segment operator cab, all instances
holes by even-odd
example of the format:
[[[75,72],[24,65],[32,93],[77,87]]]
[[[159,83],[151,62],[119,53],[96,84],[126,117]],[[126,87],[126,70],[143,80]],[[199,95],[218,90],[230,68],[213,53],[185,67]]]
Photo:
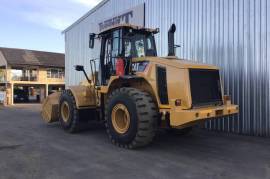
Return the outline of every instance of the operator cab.
[[[101,32],[98,37],[101,41],[100,65],[99,70],[99,77],[101,85],[105,85],[109,82],[110,77],[115,75],[118,76],[133,75],[132,64],[132,58],[142,58],[148,56],[157,56],[157,54],[154,36],[155,33],[158,33],[158,29],[147,29],[142,27],[127,25],[118,25],[106,30]],[[93,48],[93,41],[90,40],[90,44],[91,44]]]

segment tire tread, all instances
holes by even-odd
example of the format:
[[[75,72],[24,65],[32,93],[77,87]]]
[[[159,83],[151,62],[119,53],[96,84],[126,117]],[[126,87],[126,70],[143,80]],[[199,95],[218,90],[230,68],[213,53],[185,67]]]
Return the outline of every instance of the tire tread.
[[[124,87],[115,90],[110,94],[108,98],[107,103],[105,106],[105,125],[107,128],[107,132],[112,143],[120,147],[132,149],[145,146],[152,142],[153,138],[154,138],[157,126],[157,120],[158,112],[156,104],[153,99],[151,95],[149,93],[141,91],[137,89],[128,87]],[[113,137],[108,127],[108,123],[107,121],[109,118],[108,113],[109,109],[108,108],[108,104],[112,98],[114,96],[119,94],[120,93],[126,93],[132,98],[136,105],[138,120],[138,124],[137,133],[134,139],[130,143],[126,144],[119,144]]]

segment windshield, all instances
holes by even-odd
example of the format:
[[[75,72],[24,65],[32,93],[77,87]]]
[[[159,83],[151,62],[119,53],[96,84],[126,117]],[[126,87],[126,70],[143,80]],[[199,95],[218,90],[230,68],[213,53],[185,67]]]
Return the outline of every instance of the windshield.
[[[152,34],[148,33],[134,33],[134,35],[127,35],[124,39],[124,51],[125,57],[130,57],[132,58],[150,56],[157,56],[156,51],[154,38]]]

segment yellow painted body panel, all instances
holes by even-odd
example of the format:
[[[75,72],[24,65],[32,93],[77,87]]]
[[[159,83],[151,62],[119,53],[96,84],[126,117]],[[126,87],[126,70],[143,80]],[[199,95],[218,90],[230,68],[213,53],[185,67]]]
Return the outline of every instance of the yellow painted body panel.
[[[211,106],[203,107],[195,109],[192,108],[192,100],[190,86],[189,73],[188,69],[212,69],[219,70],[219,68],[215,66],[211,65],[195,63],[187,60],[177,59],[174,57],[167,57],[163,58],[155,57],[149,57],[145,58],[137,58],[133,60],[134,62],[139,61],[149,61],[150,63],[148,69],[143,72],[137,73],[137,75],[143,78],[150,83],[155,95],[159,108],[160,113],[170,113],[170,119],[169,117],[171,127],[176,128],[180,128],[189,124],[193,124],[202,120],[235,114],[239,112],[238,106],[230,103],[225,103],[225,100],[223,106]],[[158,97],[157,85],[156,80],[156,66],[161,66],[166,68],[167,76],[167,84],[169,104],[167,105],[160,104]],[[175,99],[181,99],[181,106],[175,106]],[[222,90],[222,95],[224,95],[223,92],[223,87]]]
[[[70,89],[74,97],[76,102],[76,106],[79,110],[81,108],[85,108],[96,107],[97,105],[96,98],[97,98],[96,94],[97,94],[95,89],[93,85],[89,85],[89,84],[87,85],[69,86],[68,89]]]
[[[141,57],[142,58],[137,58],[133,59],[133,62],[140,61],[144,61],[146,60],[157,64],[169,66],[178,68],[182,68],[186,69],[190,68],[205,69],[220,69],[216,66],[207,64],[198,63],[188,60],[182,59],[175,57]]]
[[[184,125],[188,123],[199,121],[205,119],[218,117],[230,115],[235,114],[239,112],[238,107],[237,105],[224,105],[222,106],[208,107],[196,109],[192,109],[186,110],[174,108],[174,109],[168,111],[170,114],[170,123],[172,127],[181,127],[181,125]]]
[[[169,58],[149,57],[145,58],[140,58],[134,59],[134,62],[139,61],[144,61],[146,60],[150,62],[147,72],[140,72],[135,75],[139,76],[143,78],[151,84],[153,90],[156,97],[158,96],[157,86],[156,79],[156,66],[165,67],[167,72],[167,83],[168,91],[169,105],[161,105],[158,98],[157,102],[160,108],[175,108],[174,104],[176,99],[181,99],[182,103],[180,107],[182,109],[190,109],[192,104],[191,103],[191,96],[189,78],[189,73],[188,69],[192,68],[205,69],[214,69],[218,70],[219,68],[215,66],[204,64],[195,63],[190,61],[168,57]]]

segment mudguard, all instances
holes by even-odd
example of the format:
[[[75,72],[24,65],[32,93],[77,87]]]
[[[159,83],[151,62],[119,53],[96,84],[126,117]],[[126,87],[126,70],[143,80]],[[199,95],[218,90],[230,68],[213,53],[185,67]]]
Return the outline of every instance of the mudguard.
[[[77,86],[72,86],[68,87],[69,91],[70,89],[74,97],[76,102],[76,106],[78,109],[83,108],[93,108],[97,107],[96,98],[96,91],[94,87],[92,86],[86,86],[81,85]]]

